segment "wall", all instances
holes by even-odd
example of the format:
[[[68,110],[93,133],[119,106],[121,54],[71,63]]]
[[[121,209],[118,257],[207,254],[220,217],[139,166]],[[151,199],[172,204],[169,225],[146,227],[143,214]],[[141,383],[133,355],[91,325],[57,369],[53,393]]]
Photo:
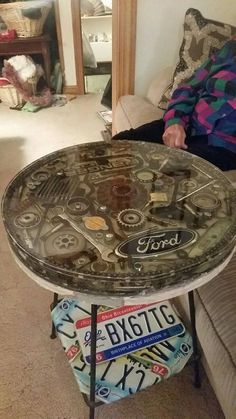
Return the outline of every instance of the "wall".
[[[137,0],[137,28],[136,53],[135,94],[145,95],[151,81],[155,76],[158,70],[170,65],[174,65],[178,60],[178,51],[182,41],[184,16],[187,9],[191,7],[199,10],[206,17],[225,22],[236,26],[236,0],[141,0]]]

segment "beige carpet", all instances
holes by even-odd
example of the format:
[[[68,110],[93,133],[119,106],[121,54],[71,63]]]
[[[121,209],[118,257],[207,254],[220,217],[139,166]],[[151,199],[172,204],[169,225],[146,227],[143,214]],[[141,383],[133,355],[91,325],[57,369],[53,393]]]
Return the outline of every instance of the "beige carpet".
[[[15,263],[9,251],[5,234],[1,221],[0,260],[0,283],[1,287],[0,298],[0,419],[88,419],[88,409],[84,403],[65,355],[58,339],[50,341],[50,314],[49,307],[52,297],[51,293],[39,287],[22,272]],[[0,144],[0,193],[2,194],[6,185],[16,173],[28,163],[41,156],[58,148],[86,141],[101,140],[100,132],[103,128],[103,124],[96,116],[96,110],[101,108],[99,102],[100,98],[94,95],[86,95],[75,100],[64,107],[44,110],[34,114],[25,114],[15,111],[11,111],[0,104],[1,125]],[[117,419],[224,419],[222,412],[206,377],[203,372],[202,389],[195,389],[192,384],[192,370],[189,366],[177,376],[148,390],[113,404],[99,407],[96,412],[96,418]]]

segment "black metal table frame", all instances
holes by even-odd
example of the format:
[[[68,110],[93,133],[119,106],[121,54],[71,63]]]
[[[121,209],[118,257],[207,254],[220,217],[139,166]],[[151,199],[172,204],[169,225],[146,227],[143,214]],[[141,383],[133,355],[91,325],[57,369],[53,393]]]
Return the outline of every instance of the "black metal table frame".
[[[95,415],[95,408],[103,404],[103,402],[95,402],[96,386],[96,347],[97,325],[97,313],[98,305],[94,304],[91,304],[91,347],[90,382],[90,393],[89,398],[83,392],[82,395],[86,403],[90,409],[89,414],[89,419],[94,419]],[[198,347],[198,342],[196,326],[195,306],[194,297],[194,290],[188,292],[188,298],[190,318],[193,346],[193,355],[194,377],[194,385],[197,389],[201,386],[200,371],[199,365],[200,355]],[[50,307],[52,311],[56,307],[59,301],[57,293],[54,293],[53,300]],[[56,330],[53,321],[52,324],[52,330],[50,335],[51,339],[55,339],[57,335],[56,334]]]

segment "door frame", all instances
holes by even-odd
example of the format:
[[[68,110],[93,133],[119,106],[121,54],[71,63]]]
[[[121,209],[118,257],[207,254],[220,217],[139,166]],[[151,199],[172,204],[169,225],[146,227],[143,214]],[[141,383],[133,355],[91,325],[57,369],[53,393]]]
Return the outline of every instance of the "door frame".
[[[80,6],[80,0],[71,0],[72,27],[73,34],[74,50],[75,68],[76,74],[77,90],[79,95],[85,94],[84,69],[83,64],[81,67],[81,63],[83,63],[83,55],[82,34],[82,30]]]
[[[136,40],[137,3],[137,0],[112,0],[112,110],[115,111],[118,100],[122,95],[132,94],[134,93],[135,71]]]
[[[75,70],[76,85],[66,86],[64,84],[63,92],[67,94],[77,95],[81,95],[85,94],[85,86],[84,81],[83,66],[80,65],[83,61],[82,42],[81,20],[80,7],[80,0],[70,0],[70,4],[68,4],[71,10],[71,21],[72,31],[73,47]],[[65,62],[63,50],[63,45],[62,26],[60,16],[60,9],[59,2],[63,0],[55,0],[54,3],[55,13],[56,27],[58,47],[59,57],[60,64],[62,73],[63,85],[65,81]]]

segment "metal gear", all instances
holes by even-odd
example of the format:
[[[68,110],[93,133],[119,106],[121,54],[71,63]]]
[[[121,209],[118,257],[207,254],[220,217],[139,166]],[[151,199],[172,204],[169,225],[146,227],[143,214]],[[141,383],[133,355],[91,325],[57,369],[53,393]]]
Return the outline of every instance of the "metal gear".
[[[40,169],[38,170],[33,173],[32,173],[31,177],[33,181],[37,181],[42,182],[47,180],[50,176],[50,171],[46,169],[42,169],[40,170]]]
[[[88,212],[89,208],[90,205],[88,200],[85,198],[78,196],[76,197],[70,198],[67,204],[67,209],[70,214],[80,216],[85,214]]]
[[[68,249],[72,247],[73,248],[76,244],[77,240],[74,235],[68,234],[61,234],[63,235],[59,235],[54,242],[56,248],[57,247],[59,249]]]
[[[85,240],[83,236],[70,228],[63,228],[59,231],[51,234],[47,239],[44,244],[46,256],[50,256],[65,257],[71,257],[79,253],[85,249]]]
[[[145,187],[139,182],[126,177],[117,176],[112,179],[108,179],[100,183],[97,190],[97,200],[101,206],[105,206],[116,212],[118,212],[127,208],[132,207],[142,208],[146,203],[148,199],[148,195]]]
[[[36,213],[32,211],[28,211],[30,212],[26,212],[19,215],[15,218],[14,222],[17,227],[26,228],[32,228],[37,226],[40,222],[41,221],[41,217]]]
[[[204,211],[210,211],[208,212],[214,211],[220,206],[221,202],[215,195],[206,192],[202,193],[202,192],[191,197],[191,202],[194,206],[196,208],[199,210]]]
[[[155,172],[149,169],[141,169],[135,173],[135,176],[140,182],[145,183],[152,183],[156,179],[156,175]]]
[[[145,221],[145,217],[143,213],[139,210],[128,208],[130,209],[125,209],[120,212],[117,217],[117,221],[120,227],[127,230],[134,230],[139,229],[143,225]]]

